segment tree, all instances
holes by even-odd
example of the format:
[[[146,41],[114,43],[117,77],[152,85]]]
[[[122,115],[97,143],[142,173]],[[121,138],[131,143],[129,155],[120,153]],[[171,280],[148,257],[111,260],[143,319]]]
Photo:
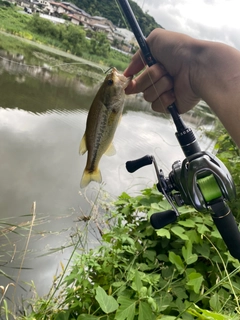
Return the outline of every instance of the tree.
[[[112,44],[113,47],[118,48],[119,48],[120,43],[118,39],[114,38]]]
[[[101,32],[95,32],[92,37],[90,41],[90,53],[100,56],[105,56],[106,58],[109,54],[110,50],[110,44],[105,33]]]
[[[115,1],[103,0],[99,1],[95,0],[90,1],[88,0],[73,0],[73,3],[77,5],[80,8],[84,10],[88,13],[93,16],[95,15],[99,15],[108,19],[114,24],[122,28],[128,28],[130,31],[131,29],[123,18],[123,15],[120,8],[120,11],[117,6]],[[144,34],[146,36],[154,29],[162,26],[156,22],[153,17],[151,17],[148,13],[144,13],[137,3],[131,0],[128,1]]]

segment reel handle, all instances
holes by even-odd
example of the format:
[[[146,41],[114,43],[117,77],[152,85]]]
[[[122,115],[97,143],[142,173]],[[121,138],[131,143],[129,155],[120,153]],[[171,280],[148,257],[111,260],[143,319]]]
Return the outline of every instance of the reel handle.
[[[128,172],[132,173],[136,171],[142,167],[152,164],[153,161],[152,156],[147,155],[145,156],[135,160],[129,161],[126,162],[126,168]]]
[[[160,212],[159,212],[152,214],[150,218],[150,222],[153,228],[156,229],[160,229],[166,226],[167,225],[172,223],[176,221],[177,220],[177,216],[175,211],[171,210],[166,210],[168,211]]]

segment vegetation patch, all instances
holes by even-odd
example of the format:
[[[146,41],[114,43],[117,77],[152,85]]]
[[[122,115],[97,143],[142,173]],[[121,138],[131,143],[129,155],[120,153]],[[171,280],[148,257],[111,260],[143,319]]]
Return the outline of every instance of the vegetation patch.
[[[153,213],[168,210],[170,206],[155,187],[143,190],[139,196],[131,196],[124,191],[113,204],[98,202],[101,207],[101,213],[94,211],[82,217],[88,227],[95,228],[101,237],[101,242],[97,248],[87,251],[81,245],[86,237],[81,229],[75,234],[75,246],[70,259],[53,285],[52,289],[46,297],[40,297],[29,302],[31,306],[30,310],[25,309],[23,315],[18,319],[46,319],[57,320],[61,319],[96,320],[136,320],[151,320],[162,319],[166,320],[181,319],[187,320],[200,319],[219,319],[224,320],[239,319],[240,309],[239,303],[240,285],[239,273],[240,269],[240,263],[230,255],[213,222],[209,213],[200,213],[187,206],[180,209],[181,214],[178,222],[157,231],[152,228],[149,222],[149,218]],[[219,155],[226,163],[235,159],[239,166],[240,160],[236,155],[237,150],[227,135],[223,133],[219,138],[217,144],[221,151]],[[236,167],[230,169],[233,175],[240,170]],[[237,180],[237,194],[239,199],[239,185]]]
[[[93,62],[106,66],[114,66],[121,71],[125,69],[129,63],[131,56],[111,49],[110,44],[105,34],[100,32],[88,32],[91,38],[87,40],[85,31],[82,27],[71,24],[55,24],[48,20],[42,18],[37,14],[29,15],[19,12],[18,8],[12,7],[8,8],[0,7],[0,30],[7,32],[14,35],[39,43],[47,45],[51,47],[56,48]]]

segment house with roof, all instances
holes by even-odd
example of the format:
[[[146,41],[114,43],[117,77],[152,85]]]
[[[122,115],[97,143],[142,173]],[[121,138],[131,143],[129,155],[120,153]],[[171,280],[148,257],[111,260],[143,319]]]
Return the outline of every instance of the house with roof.
[[[125,28],[116,28],[116,34],[123,37],[127,43],[132,44],[136,46],[138,46],[138,43],[135,37],[133,32]]]
[[[91,17],[90,18],[89,25],[91,26],[92,30],[99,32],[103,32],[106,33],[108,40],[112,42],[114,38],[114,33],[116,29],[116,28],[111,21],[106,18],[97,16],[93,16]]]
[[[98,16],[92,16],[91,18],[91,22],[92,26],[97,25],[107,26],[111,32],[113,32],[117,29],[116,28],[111,21],[106,18]]]
[[[80,12],[80,14],[83,10],[76,6],[76,5],[69,2],[62,2],[62,4],[66,6],[68,8],[69,12],[76,13]]]
[[[89,28],[92,29],[91,20],[91,15],[90,15],[83,10],[79,9],[82,10],[74,13],[75,14],[70,14],[68,15],[72,23],[76,25],[81,25],[85,27],[85,28]]]
[[[112,42],[114,38],[112,30],[107,26],[105,25],[98,24],[94,24],[92,28],[94,31],[98,32],[102,32],[106,33],[107,37],[108,40]]]
[[[116,38],[120,44],[121,42],[121,47],[128,52],[131,50],[132,44],[127,38],[130,38],[133,34],[127,34],[120,29],[117,29],[115,25],[111,21],[104,17],[96,16],[92,16],[74,4],[65,1],[61,2],[57,2],[53,1],[48,2],[47,0],[30,0],[33,1],[41,1],[41,4],[47,6],[41,11],[47,13],[51,16],[60,18],[63,13],[68,16],[70,21],[75,25],[80,25],[87,29],[92,30],[98,32],[103,32],[106,34],[109,41],[113,42]],[[46,4],[49,3],[49,5]]]
[[[51,10],[52,13],[56,13],[61,15],[62,14],[67,14],[71,13],[68,8],[68,7],[63,4],[64,3],[56,2],[50,2]]]

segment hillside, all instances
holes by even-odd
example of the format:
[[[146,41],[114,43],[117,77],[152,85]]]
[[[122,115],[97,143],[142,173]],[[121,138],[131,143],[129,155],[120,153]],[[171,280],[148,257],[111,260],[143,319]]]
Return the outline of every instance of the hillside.
[[[117,26],[121,28],[127,28],[126,23],[123,19],[122,11],[118,8],[117,1],[101,0],[102,1],[96,0],[72,0],[73,3],[88,13],[93,16],[101,16],[106,18],[110,20]],[[137,3],[133,2],[134,1],[129,0],[129,3],[143,32],[146,37],[154,28],[159,27],[163,27],[157,23],[154,18],[147,13],[144,13]]]

